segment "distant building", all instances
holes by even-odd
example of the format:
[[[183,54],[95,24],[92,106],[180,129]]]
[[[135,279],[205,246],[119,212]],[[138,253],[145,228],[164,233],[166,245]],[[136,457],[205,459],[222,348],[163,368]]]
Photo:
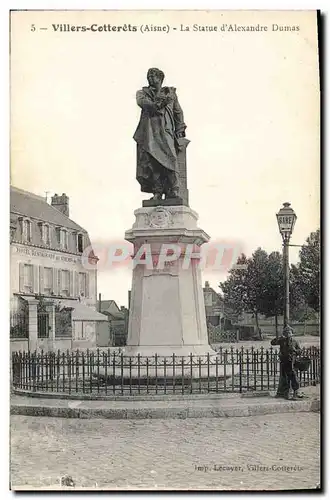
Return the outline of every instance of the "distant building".
[[[11,295],[10,333],[12,350],[42,349],[47,350],[61,349],[90,348],[96,346],[97,330],[101,323],[107,321],[106,317],[98,312],[96,307],[97,297],[97,258],[93,253],[87,231],[69,218],[69,199],[65,194],[52,196],[51,206],[44,198],[11,186],[10,201],[10,236],[11,258],[10,289]],[[88,252],[88,266],[84,265],[83,254]]]
[[[220,325],[221,321],[224,316],[224,306],[223,301],[220,294],[216,293],[214,289],[210,287],[209,283],[207,280],[203,289],[206,317],[207,323],[216,326]]]
[[[99,310],[103,315],[107,316],[109,323],[109,339],[101,339],[97,342],[101,345],[101,341],[105,345],[122,346],[126,345],[127,341],[128,327],[128,309],[123,306],[119,308],[114,300],[99,300]]]

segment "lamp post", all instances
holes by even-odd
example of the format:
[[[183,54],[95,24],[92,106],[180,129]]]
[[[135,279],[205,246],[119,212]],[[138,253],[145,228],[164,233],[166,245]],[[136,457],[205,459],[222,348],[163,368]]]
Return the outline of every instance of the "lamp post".
[[[290,203],[286,202],[276,215],[280,233],[282,235],[283,243],[283,256],[284,278],[284,313],[283,328],[286,328],[289,324],[289,246],[290,238],[292,234],[297,217],[293,209],[291,208]]]

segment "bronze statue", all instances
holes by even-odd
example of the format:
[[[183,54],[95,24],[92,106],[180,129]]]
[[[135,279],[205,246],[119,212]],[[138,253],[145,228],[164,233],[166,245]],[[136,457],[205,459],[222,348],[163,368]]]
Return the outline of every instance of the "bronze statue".
[[[161,200],[164,194],[166,199],[174,199],[178,197],[179,191],[179,164],[178,157],[180,150],[186,147],[185,132],[186,126],[184,122],[183,113],[174,87],[162,87],[165,74],[157,68],[150,68],[147,74],[149,86],[138,91],[136,95],[137,105],[142,108],[140,120],[133,139],[137,142],[137,170],[136,177],[141,186],[141,192],[153,193],[151,200]]]

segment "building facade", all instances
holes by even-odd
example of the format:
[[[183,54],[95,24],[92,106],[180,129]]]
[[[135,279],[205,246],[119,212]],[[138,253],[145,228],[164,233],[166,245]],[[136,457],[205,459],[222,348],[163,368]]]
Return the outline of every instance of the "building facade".
[[[109,331],[108,338],[104,338],[102,345],[120,346],[124,346],[127,342],[128,328],[128,309],[121,305],[120,309],[114,300],[101,300],[101,297],[99,300],[99,311],[103,314],[107,316],[109,324]],[[99,341],[101,343],[101,337]]]
[[[214,325],[212,326],[217,326],[221,325],[221,321],[224,316],[224,305],[220,295],[216,293],[214,289],[210,287],[209,281],[206,281],[203,290],[205,309],[207,324]]]
[[[65,194],[53,196],[50,205],[44,198],[12,186],[10,198],[10,238],[11,256],[10,289],[10,333],[12,350],[43,350],[86,348],[96,347],[97,329],[107,318],[97,311],[97,258],[93,252],[87,231],[69,218],[69,199]]]

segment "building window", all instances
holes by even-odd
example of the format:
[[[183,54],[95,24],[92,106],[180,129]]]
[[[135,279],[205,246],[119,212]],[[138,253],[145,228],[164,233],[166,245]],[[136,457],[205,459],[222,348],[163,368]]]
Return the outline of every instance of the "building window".
[[[44,293],[47,295],[51,295],[51,294],[53,291],[53,269],[51,268],[44,268]]]
[[[83,253],[83,236],[82,234],[78,234],[77,239],[77,249],[78,253]]]
[[[69,234],[67,230],[62,228],[56,228],[56,233],[57,243],[60,247],[62,249],[67,250],[69,246]]]
[[[56,234],[56,238],[57,244],[59,247],[61,243],[61,229],[57,227],[55,230]]]
[[[33,292],[33,266],[28,264],[25,264],[24,267],[24,274],[23,283],[24,291],[27,292]]]
[[[61,295],[69,296],[70,294],[70,272],[67,270],[62,270],[61,273]]]
[[[84,273],[79,273],[79,295],[81,296],[85,296],[86,294],[86,274]]]
[[[67,231],[63,229],[61,230],[60,239],[60,244],[61,248],[67,250],[69,245],[68,244],[68,231]]]
[[[27,242],[31,242],[31,221],[29,220],[23,219],[22,222],[22,231],[23,241]]]
[[[48,224],[43,224],[42,229],[42,239],[44,244],[48,246],[50,245],[50,228]]]
[[[40,230],[42,243],[45,245],[49,246],[50,244],[50,228],[48,224],[40,223],[39,224]]]

